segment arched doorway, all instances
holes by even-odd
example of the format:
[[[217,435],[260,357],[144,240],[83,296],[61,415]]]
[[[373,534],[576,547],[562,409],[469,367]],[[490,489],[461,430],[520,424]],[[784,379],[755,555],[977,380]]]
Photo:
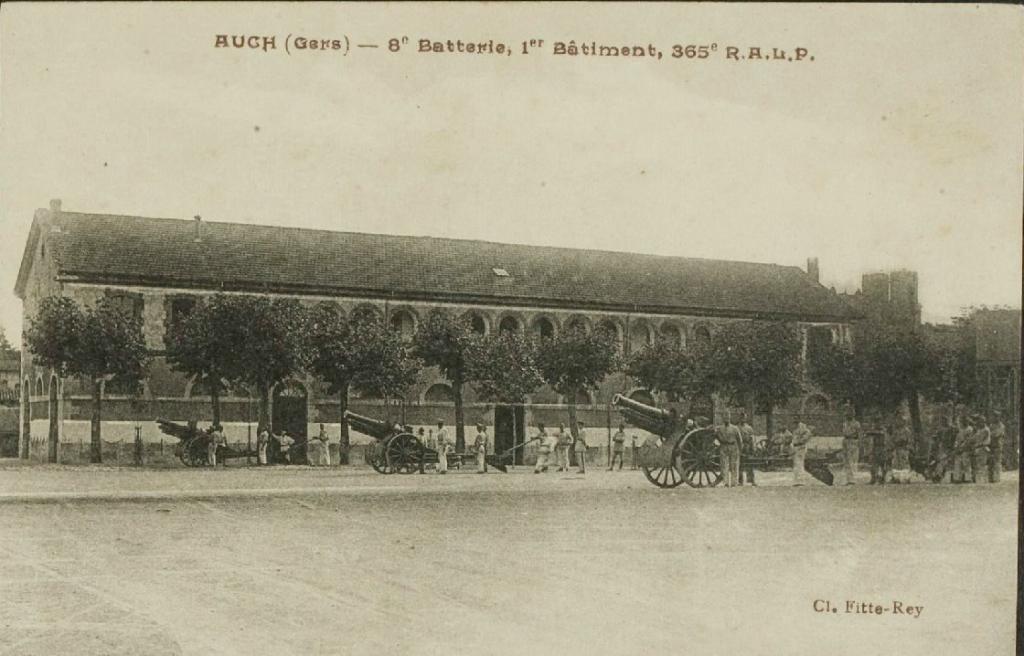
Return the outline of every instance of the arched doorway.
[[[308,413],[306,388],[301,384],[295,381],[287,381],[275,387],[272,400],[272,428],[277,433],[285,431],[294,438],[296,445],[291,451],[291,463],[305,463],[305,450],[304,446],[307,436]]]

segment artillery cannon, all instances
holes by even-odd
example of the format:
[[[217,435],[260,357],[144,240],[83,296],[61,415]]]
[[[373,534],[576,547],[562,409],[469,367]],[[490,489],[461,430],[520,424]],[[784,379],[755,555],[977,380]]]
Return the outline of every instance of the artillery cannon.
[[[685,482],[692,487],[715,487],[722,479],[717,432],[713,426],[698,426],[688,430],[676,412],[647,405],[617,394],[612,400],[628,423],[659,436],[648,440],[640,449],[639,463],[647,479],[659,487],[674,488]],[[753,454],[744,453],[741,457],[744,463],[761,470],[767,470],[791,463],[791,457],[780,449],[772,450],[756,445]],[[821,455],[808,454],[804,462],[804,469],[815,478],[830,486],[834,478],[828,466],[840,452],[835,451]]]
[[[714,487],[722,478],[715,432],[711,427],[695,427],[689,430],[675,411],[666,410],[647,405],[620,395],[615,395],[612,401],[628,423],[659,436],[648,440],[640,447],[639,464],[647,479],[658,487],[673,488],[685,483],[692,487]]]
[[[398,424],[363,416],[347,410],[343,415],[353,430],[372,437],[376,440],[367,456],[367,460],[374,470],[381,474],[401,473],[399,474],[423,473],[426,464],[436,464],[439,460],[438,452],[425,446],[412,432],[411,427],[404,427]],[[489,454],[485,456],[487,464],[502,472],[507,472],[507,467],[512,461],[511,449],[501,454]],[[470,454],[448,454],[449,462],[460,463],[471,456]]]
[[[186,467],[196,467],[205,466],[208,462],[208,447],[211,437],[209,432],[198,429],[196,422],[192,421],[185,425],[157,418],[156,423],[162,432],[179,440],[174,452]],[[218,461],[229,458],[253,457],[257,454],[253,451],[235,449],[222,445],[217,448],[217,457]]]

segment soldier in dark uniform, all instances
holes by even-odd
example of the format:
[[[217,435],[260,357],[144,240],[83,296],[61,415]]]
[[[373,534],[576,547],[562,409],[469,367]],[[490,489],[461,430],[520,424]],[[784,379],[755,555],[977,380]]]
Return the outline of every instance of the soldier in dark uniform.
[[[739,428],[741,436],[741,452],[740,463],[741,469],[738,483],[742,486],[747,479],[752,486],[756,486],[754,468],[752,462],[754,455],[754,431],[752,427],[748,422],[746,414],[742,413],[740,419]]]

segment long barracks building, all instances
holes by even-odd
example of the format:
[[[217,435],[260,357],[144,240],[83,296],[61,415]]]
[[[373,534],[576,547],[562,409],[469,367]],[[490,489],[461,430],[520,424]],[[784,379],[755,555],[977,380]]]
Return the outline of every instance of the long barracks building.
[[[46,295],[61,294],[88,304],[103,296],[112,296],[143,321],[146,341],[154,357],[141,398],[132,399],[110,384],[104,391],[104,441],[132,440],[139,429],[147,443],[162,440],[154,419],[210,421],[209,398],[194,389],[193,381],[171,370],[163,357],[167,324],[191,310],[197,299],[220,292],[291,296],[307,304],[334,303],[347,314],[368,307],[405,336],[411,336],[420,320],[436,307],[469,317],[476,331],[528,331],[547,336],[575,323],[614,330],[626,355],[662,337],[685,344],[708,338],[726,321],[775,318],[798,323],[806,340],[847,340],[855,313],[845,301],[817,281],[817,260],[809,260],[808,270],[778,265],[507,244],[477,241],[325,231],[229,223],[66,212],[57,199],[35,213],[16,284],[26,323]],[[90,399],[87,387],[72,379],[60,385],[54,373],[35,365],[28,350],[22,347],[20,433],[22,454],[35,458],[45,458],[50,421],[56,421],[62,461],[76,460],[89,438]],[[275,427],[311,435],[322,422],[335,442],[338,438],[338,403],[313,376],[300,376],[286,382],[273,391],[271,413]],[[548,388],[535,393],[523,409],[477,403],[468,385],[466,423],[492,425],[496,450],[512,445],[512,425],[553,424],[566,420],[562,399]],[[455,421],[450,387],[436,369],[430,368],[395,410],[409,425],[429,426],[438,418]],[[577,400],[587,426],[604,428],[620,420],[607,403],[616,392],[650,402],[651,396],[622,373],[608,378],[596,393]],[[252,435],[257,403],[245,390],[230,390],[222,399],[223,420],[230,441],[245,443]],[[383,416],[383,400],[354,398],[350,407],[361,414]],[[822,395],[812,394],[794,403],[795,410],[825,412],[830,404]]]

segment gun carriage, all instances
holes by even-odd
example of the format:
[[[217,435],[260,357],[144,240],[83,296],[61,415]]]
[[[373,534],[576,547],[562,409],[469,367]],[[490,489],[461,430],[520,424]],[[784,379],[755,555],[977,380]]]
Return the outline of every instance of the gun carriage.
[[[375,439],[367,454],[367,460],[377,473],[388,474],[397,473],[402,474],[423,473],[427,464],[436,464],[439,460],[438,451],[427,447],[413,434],[411,428],[346,411],[344,415],[352,429]],[[513,449],[500,454],[489,454],[485,456],[487,464],[502,472],[507,472],[507,466],[512,463],[512,453]],[[448,463],[458,466],[464,461],[475,458],[475,454],[467,453],[448,453]]]
[[[160,431],[179,440],[175,448],[175,454],[184,465],[190,467],[205,466],[208,462],[208,448],[211,438],[211,432],[199,429],[194,420],[185,425],[157,418],[156,422]],[[275,436],[271,435],[267,451],[269,464],[307,464],[307,438],[292,436],[293,442],[285,449],[281,448],[281,443]],[[246,458],[257,458],[258,454],[256,449],[240,449],[225,445],[217,447],[217,461],[222,462],[227,459]]]

